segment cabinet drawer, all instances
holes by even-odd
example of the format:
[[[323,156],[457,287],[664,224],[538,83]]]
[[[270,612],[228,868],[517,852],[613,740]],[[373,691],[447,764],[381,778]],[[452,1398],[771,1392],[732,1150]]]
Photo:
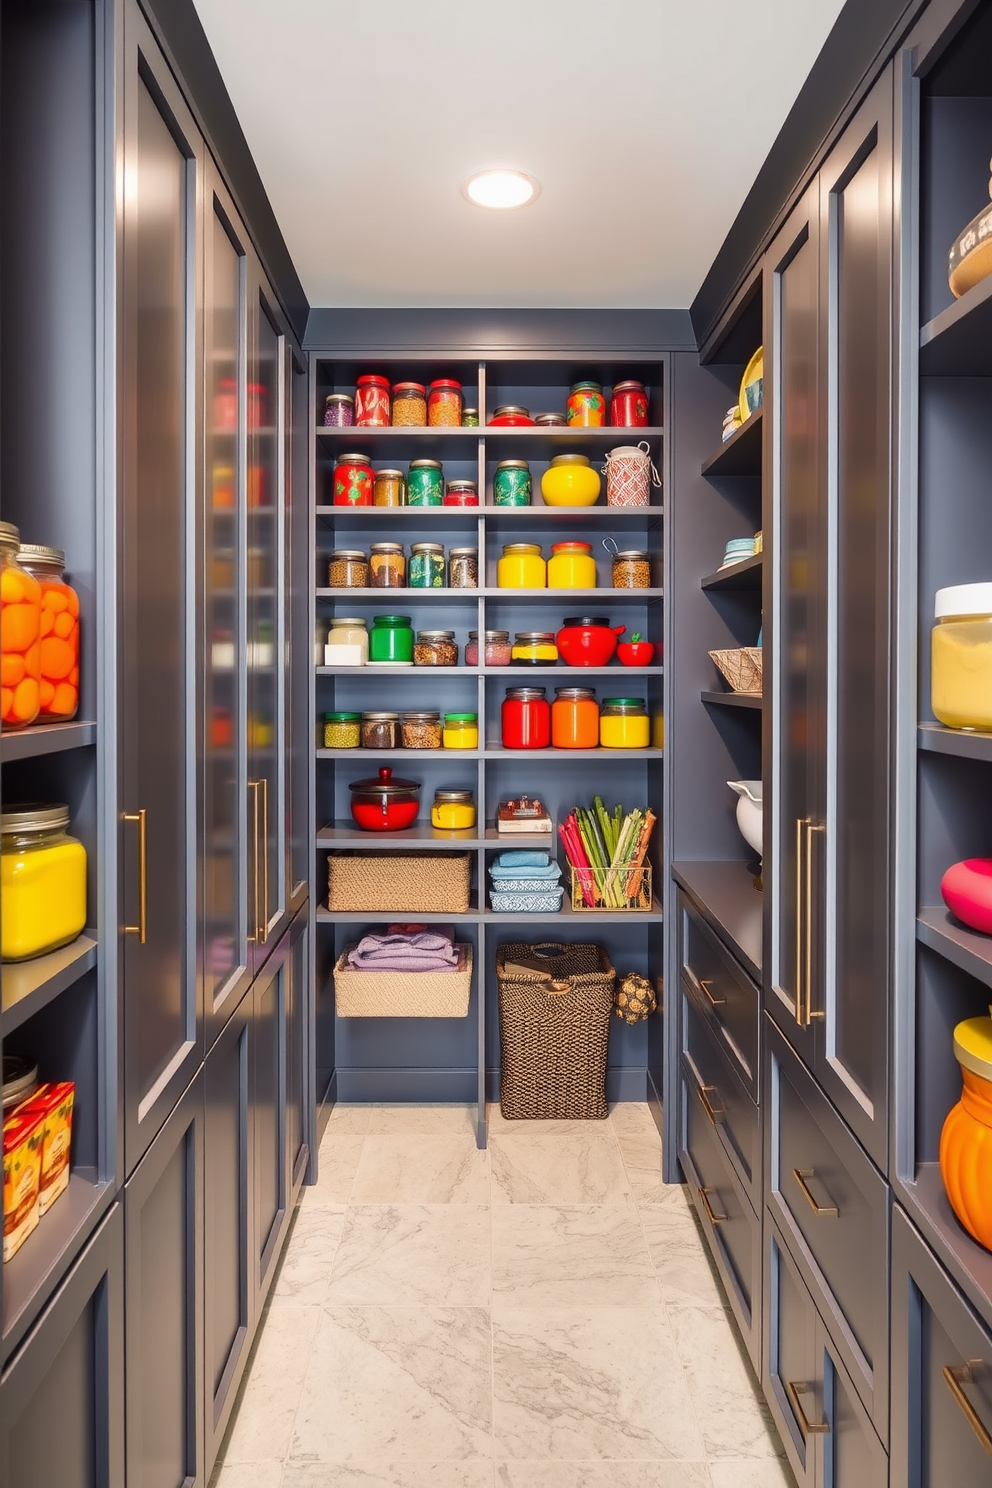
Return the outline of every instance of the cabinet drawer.
[[[683,981],[701,1009],[711,1018],[751,1093],[757,1099],[759,1002],[758,990],[705,924],[684,895],[679,895],[681,936],[680,955]]]
[[[679,1158],[712,1253],[756,1370],[760,1368],[760,1226],[743,1188],[696,1094],[696,1077],[684,1055],[681,1074]]]
[[[976,1316],[900,1208],[894,1208],[892,1228],[892,1482],[906,1488],[987,1488],[992,1479],[992,1334]]]
[[[820,1312],[883,1440],[887,1432],[887,1278],[888,1188],[782,1036],[769,1023],[768,1132],[766,1159],[768,1205],[797,1261]]]
[[[697,1100],[735,1167],[755,1210],[760,1209],[761,1137],[758,1111],[737,1071],[739,1067],[724,1052],[721,1042],[688,996],[683,996],[683,1049],[689,1087],[688,1098]]]

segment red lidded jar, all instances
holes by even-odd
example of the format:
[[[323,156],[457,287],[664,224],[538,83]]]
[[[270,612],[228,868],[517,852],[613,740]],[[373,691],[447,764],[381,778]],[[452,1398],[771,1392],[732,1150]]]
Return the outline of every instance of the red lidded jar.
[[[333,484],[333,504],[337,506],[373,506],[373,494],[374,478],[370,458],[362,454],[341,454],[334,469]]]
[[[543,749],[551,744],[551,711],[544,688],[519,687],[508,689],[501,708],[501,742],[505,749]]]
[[[430,384],[428,392],[428,424],[433,427],[460,427],[462,412],[462,388],[459,382],[447,379],[437,379]]]
[[[391,421],[390,398],[390,384],[388,378],[375,374],[366,374],[357,378],[354,421],[356,426],[371,427],[382,427],[389,426]]]
[[[635,380],[625,380],[613,386],[610,409],[610,423],[612,427],[643,427],[648,425],[648,399],[644,384]]]

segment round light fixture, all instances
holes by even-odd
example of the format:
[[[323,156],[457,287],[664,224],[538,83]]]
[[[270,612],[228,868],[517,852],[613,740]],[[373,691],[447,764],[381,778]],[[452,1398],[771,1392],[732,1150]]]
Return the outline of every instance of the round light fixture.
[[[540,190],[539,183],[523,172],[512,169],[494,169],[475,173],[462,184],[462,193],[472,204],[491,209],[512,209],[526,205],[536,198]]]

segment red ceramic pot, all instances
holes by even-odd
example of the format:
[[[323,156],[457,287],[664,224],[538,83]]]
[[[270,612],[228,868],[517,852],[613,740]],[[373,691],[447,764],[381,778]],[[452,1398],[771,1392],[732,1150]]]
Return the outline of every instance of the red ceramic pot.
[[[358,826],[367,831],[401,831],[412,825],[418,816],[420,783],[394,777],[391,768],[384,767],[379,770],[377,779],[368,779],[350,784],[352,816]]]
[[[941,894],[950,911],[967,926],[983,933],[992,935],[992,858],[974,858],[955,863],[945,872],[941,884]]]
[[[521,406],[515,405],[502,405],[496,408],[494,415],[490,422],[490,427],[516,427],[533,426],[534,420],[530,417],[529,410]]]
[[[617,638],[624,633],[626,626],[610,627],[605,617],[567,617],[556,637],[559,655],[569,666],[605,667],[613,656],[617,645]]]

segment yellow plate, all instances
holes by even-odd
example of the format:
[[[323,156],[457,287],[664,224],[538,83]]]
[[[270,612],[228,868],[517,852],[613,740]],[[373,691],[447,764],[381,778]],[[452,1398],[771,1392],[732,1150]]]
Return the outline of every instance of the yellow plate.
[[[747,397],[747,389],[749,385],[763,378],[763,347],[759,347],[748,363],[741,381],[739,395],[739,409],[742,422],[747,420],[753,410],[749,405]]]

